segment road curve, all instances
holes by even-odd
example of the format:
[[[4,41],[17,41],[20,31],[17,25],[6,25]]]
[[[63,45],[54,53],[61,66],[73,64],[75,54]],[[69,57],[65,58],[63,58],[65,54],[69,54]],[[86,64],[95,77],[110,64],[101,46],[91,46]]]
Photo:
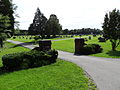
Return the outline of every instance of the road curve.
[[[83,68],[92,78],[96,84],[98,89],[101,90],[120,90],[120,59],[103,58],[94,57],[90,56],[76,56],[72,53],[65,52],[61,51],[59,51],[59,55],[58,57],[64,60],[66,60],[74,63]]]

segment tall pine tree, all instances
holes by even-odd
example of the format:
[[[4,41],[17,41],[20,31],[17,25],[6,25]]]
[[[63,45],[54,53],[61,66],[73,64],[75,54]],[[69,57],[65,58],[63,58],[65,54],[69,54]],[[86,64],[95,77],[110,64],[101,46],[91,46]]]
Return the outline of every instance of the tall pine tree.
[[[13,8],[14,10],[14,5],[12,4],[12,0],[0,0],[0,14],[2,14],[4,16],[8,16],[10,19],[10,26],[6,28],[9,30],[13,30],[12,31],[14,30],[14,23],[15,23],[13,14],[14,12]]]
[[[0,15],[0,47],[3,47],[3,41],[7,38],[9,34],[7,29],[10,25],[10,20],[8,16],[6,16]]]
[[[37,34],[41,35],[42,39],[45,35],[45,28],[47,20],[48,19],[44,16],[43,12],[42,14],[39,8],[37,8],[37,10],[35,14],[33,22],[30,26],[29,29],[29,33],[31,34],[35,34],[33,35]]]

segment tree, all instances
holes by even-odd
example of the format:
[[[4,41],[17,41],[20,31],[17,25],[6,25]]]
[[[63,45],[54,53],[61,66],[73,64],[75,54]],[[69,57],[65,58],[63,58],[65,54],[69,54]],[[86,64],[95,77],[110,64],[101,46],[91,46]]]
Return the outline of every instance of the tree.
[[[8,36],[10,31],[6,29],[11,25],[10,22],[10,18],[7,16],[0,15],[0,47],[3,47],[3,42]]]
[[[112,51],[115,51],[117,47],[120,43],[120,14],[119,10],[114,9],[111,13],[110,11],[109,14],[107,12],[104,19],[103,27],[102,25],[104,36],[105,38],[110,40],[112,47]]]
[[[62,34],[67,35],[69,34],[69,30],[68,29],[64,29],[63,31],[62,29]]]
[[[33,23],[31,24],[30,25],[28,29],[28,34],[30,35],[34,35],[38,33],[35,33],[35,29],[33,25]]]
[[[29,33],[32,34],[40,34],[42,38],[43,37],[45,36],[45,27],[47,22],[47,18],[42,14],[39,8],[37,8],[37,11],[36,11],[34,19],[32,24],[30,25],[29,29]]]
[[[14,30],[14,24],[15,22],[13,14],[15,9],[17,8],[13,3],[12,5],[12,0],[0,0],[0,14],[2,14],[4,16],[8,16],[10,19],[10,24],[12,24],[8,27],[6,28],[9,30],[15,31]]]
[[[59,23],[59,19],[56,18],[58,17],[54,14],[51,14],[49,20],[48,19],[47,24],[46,29],[47,27],[46,32],[46,33],[49,38],[49,35],[53,35],[54,38],[57,34],[60,34],[60,32],[62,29],[62,27]]]

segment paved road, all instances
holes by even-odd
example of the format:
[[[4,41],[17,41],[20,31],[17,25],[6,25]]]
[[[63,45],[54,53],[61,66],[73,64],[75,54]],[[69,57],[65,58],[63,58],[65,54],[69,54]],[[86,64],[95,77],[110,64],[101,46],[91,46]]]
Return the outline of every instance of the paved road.
[[[120,90],[120,59],[103,58],[88,56],[77,56],[72,53],[65,52],[61,51],[57,51],[59,52],[59,56],[57,56],[61,59],[63,59],[74,63],[83,68],[92,78],[97,85],[98,89],[101,90]],[[22,42],[18,42],[9,40],[9,42],[16,43],[16,44],[20,44]],[[32,46],[28,45],[27,47],[31,49],[35,46]],[[24,44],[23,46],[25,46]]]

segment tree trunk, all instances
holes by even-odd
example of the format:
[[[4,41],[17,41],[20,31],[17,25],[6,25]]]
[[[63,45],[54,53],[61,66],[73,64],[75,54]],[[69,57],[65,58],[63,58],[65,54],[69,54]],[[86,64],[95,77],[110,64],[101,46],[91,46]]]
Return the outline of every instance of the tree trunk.
[[[4,40],[0,39],[0,47],[3,48],[3,41]]]
[[[47,35],[48,40],[50,37],[50,35]]]
[[[116,51],[116,43],[113,43],[112,41],[112,51]]]

